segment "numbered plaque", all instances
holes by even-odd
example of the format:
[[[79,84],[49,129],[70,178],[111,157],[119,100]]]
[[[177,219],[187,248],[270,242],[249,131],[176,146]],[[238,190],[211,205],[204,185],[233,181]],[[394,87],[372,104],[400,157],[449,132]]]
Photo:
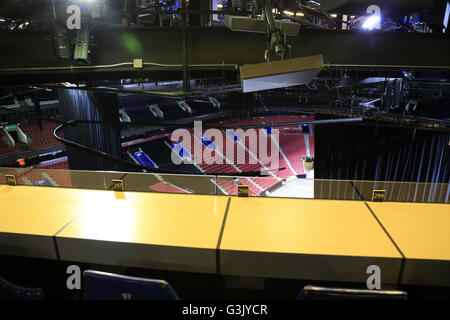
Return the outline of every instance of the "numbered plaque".
[[[249,195],[249,186],[245,185],[239,185],[238,188],[238,196],[241,197],[248,197]]]
[[[384,201],[385,197],[385,190],[373,190],[372,199],[372,201],[376,202],[380,202]]]
[[[112,187],[114,191],[123,191],[124,189],[124,187],[123,180],[117,180],[113,179],[112,182]]]
[[[16,180],[14,175],[5,175],[6,181],[9,185],[14,185],[15,187],[16,183]]]

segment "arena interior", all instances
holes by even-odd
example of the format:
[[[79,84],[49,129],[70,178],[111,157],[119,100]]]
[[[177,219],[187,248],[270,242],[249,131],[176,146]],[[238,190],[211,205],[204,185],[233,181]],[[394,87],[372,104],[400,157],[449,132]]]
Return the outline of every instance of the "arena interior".
[[[450,45],[448,30],[450,2],[443,0],[392,1],[272,0],[191,0],[187,1],[157,0],[6,0],[0,2],[0,299],[11,300],[266,300],[448,300],[450,296]]]

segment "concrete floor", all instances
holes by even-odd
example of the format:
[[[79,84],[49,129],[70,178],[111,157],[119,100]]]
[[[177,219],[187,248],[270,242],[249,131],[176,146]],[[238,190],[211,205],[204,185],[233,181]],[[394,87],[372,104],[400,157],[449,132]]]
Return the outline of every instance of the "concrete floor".
[[[308,178],[304,179],[300,179],[294,178],[286,180],[286,185],[282,186],[268,195],[270,197],[278,197],[301,198],[314,198],[314,170],[310,170],[306,173]]]

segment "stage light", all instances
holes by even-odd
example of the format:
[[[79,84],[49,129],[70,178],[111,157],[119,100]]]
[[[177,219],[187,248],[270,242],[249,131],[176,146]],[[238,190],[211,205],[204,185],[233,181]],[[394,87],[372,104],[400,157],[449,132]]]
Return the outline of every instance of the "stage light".
[[[217,99],[213,97],[210,97],[208,98],[211,103],[213,104],[214,108],[220,109],[220,103]]]
[[[330,15],[332,18],[336,18],[337,16],[337,14],[332,14]]]
[[[381,18],[379,15],[371,15],[373,16],[369,16],[363,24],[362,27],[363,29],[372,30],[374,29],[376,25],[380,22]]]
[[[182,100],[177,102],[178,106],[184,111],[190,114],[192,114],[192,110],[188,104],[187,104],[185,100]]]
[[[83,30],[78,30],[76,34],[76,42],[74,54],[74,59],[81,62],[90,64],[90,53],[89,49],[90,43],[90,31],[87,29],[81,29]]]

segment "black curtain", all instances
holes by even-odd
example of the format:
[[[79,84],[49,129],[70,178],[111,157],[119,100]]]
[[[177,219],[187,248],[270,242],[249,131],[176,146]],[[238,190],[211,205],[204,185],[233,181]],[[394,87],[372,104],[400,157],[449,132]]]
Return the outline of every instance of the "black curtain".
[[[121,150],[120,135],[118,99],[117,94],[110,93],[60,89],[58,93],[60,104],[60,111],[64,121],[75,120],[88,120],[105,121],[105,123],[99,124],[79,124],[75,126],[68,126],[64,131],[64,135],[65,139],[84,145],[93,149],[99,150],[119,158]],[[81,150],[72,146],[67,146],[67,150],[70,169],[83,170],[104,170],[108,171],[121,170],[121,163],[98,156],[87,151]]]
[[[376,188],[386,190],[386,200],[430,202],[448,202],[450,197],[450,166],[449,149],[450,133],[419,129],[402,128],[366,121],[360,124],[341,124],[319,125],[315,127],[315,179],[330,179],[334,181],[316,182],[315,193],[318,198],[338,199],[345,198],[370,200],[372,190]],[[393,181],[398,183],[370,183],[362,180],[377,181]],[[329,116],[317,115],[316,119],[330,118]],[[338,182],[333,180],[349,180],[342,182]]]

